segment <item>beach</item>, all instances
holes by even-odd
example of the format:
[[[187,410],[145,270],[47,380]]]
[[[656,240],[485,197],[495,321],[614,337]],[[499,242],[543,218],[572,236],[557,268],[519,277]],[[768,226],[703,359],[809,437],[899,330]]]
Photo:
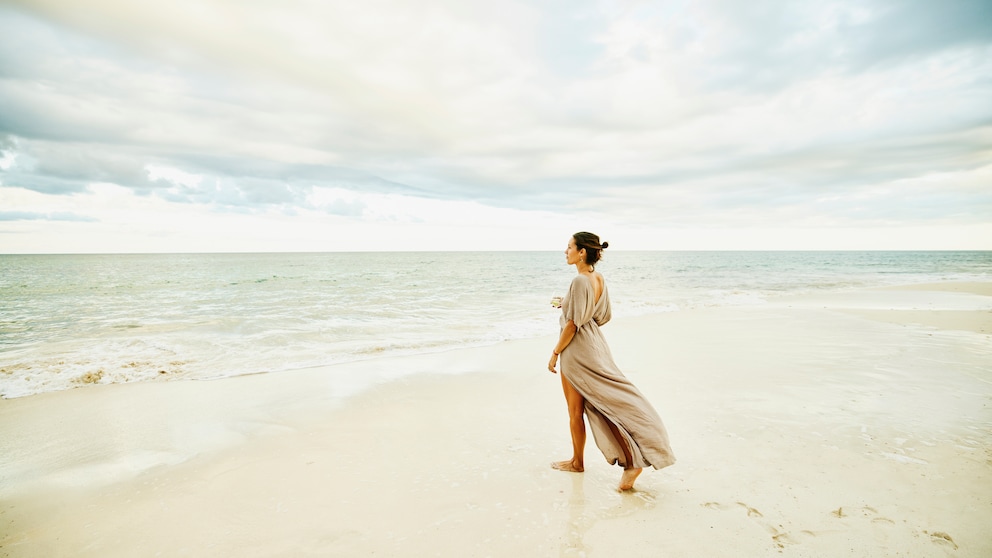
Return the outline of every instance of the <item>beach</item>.
[[[545,369],[556,336],[511,340],[492,345],[213,380],[100,385],[0,400],[0,557],[259,556],[941,556],[980,557],[992,555],[988,526],[992,521],[992,283],[954,282],[787,296],[756,305],[711,307],[618,318],[603,328],[618,365],[658,409],[670,433],[678,463],[661,471],[646,470],[631,493],[616,492],[620,470],[605,463],[590,437],[584,474],[554,472],[548,464],[571,453],[560,379]],[[358,374],[378,380],[352,393],[341,393],[339,379]]]

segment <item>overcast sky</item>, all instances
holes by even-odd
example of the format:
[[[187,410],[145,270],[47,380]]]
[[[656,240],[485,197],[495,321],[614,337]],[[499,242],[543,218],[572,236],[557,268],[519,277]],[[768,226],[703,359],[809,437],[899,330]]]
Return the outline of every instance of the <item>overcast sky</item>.
[[[992,249],[992,3],[987,0],[714,0],[650,2],[425,0],[421,1],[76,0],[0,1],[0,252],[84,252],[560,249],[577,229],[598,232],[617,249]]]

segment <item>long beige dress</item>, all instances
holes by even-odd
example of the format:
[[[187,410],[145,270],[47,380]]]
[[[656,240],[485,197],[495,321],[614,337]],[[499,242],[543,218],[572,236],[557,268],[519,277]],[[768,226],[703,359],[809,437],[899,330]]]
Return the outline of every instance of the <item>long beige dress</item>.
[[[562,301],[561,328],[571,319],[578,329],[571,342],[561,353],[561,373],[585,399],[585,412],[597,445],[609,463],[642,468],[650,466],[659,469],[673,464],[675,460],[664,424],[656,411],[642,394],[619,370],[600,328],[611,319],[611,306],[606,285],[597,303],[590,277],[578,274],[572,281],[568,293]],[[631,450],[633,463],[627,465],[623,451],[610,430],[609,423],[613,423]]]

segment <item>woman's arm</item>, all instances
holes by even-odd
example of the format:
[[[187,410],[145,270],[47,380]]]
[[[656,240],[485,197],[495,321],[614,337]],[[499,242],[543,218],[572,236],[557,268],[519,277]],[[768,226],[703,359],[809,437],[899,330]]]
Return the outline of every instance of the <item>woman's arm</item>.
[[[554,349],[549,364],[548,368],[552,373],[556,373],[556,366],[558,357],[563,350],[567,347],[573,338],[577,330],[577,327],[572,319],[568,321],[564,328],[562,329],[559,340]]]

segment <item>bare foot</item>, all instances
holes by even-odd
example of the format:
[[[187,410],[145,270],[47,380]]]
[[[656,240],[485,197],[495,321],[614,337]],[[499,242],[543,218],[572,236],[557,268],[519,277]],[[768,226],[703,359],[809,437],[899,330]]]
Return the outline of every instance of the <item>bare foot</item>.
[[[643,470],[640,468],[628,468],[623,471],[620,483],[618,487],[618,491],[624,491],[632,489],[637,478]]]
[[[576,472],[580,473],[584,471],[584,468],[582,464],[577,464],[571,460],[555,462],[550,463],[552,468],[560,471],[571,472]]]

